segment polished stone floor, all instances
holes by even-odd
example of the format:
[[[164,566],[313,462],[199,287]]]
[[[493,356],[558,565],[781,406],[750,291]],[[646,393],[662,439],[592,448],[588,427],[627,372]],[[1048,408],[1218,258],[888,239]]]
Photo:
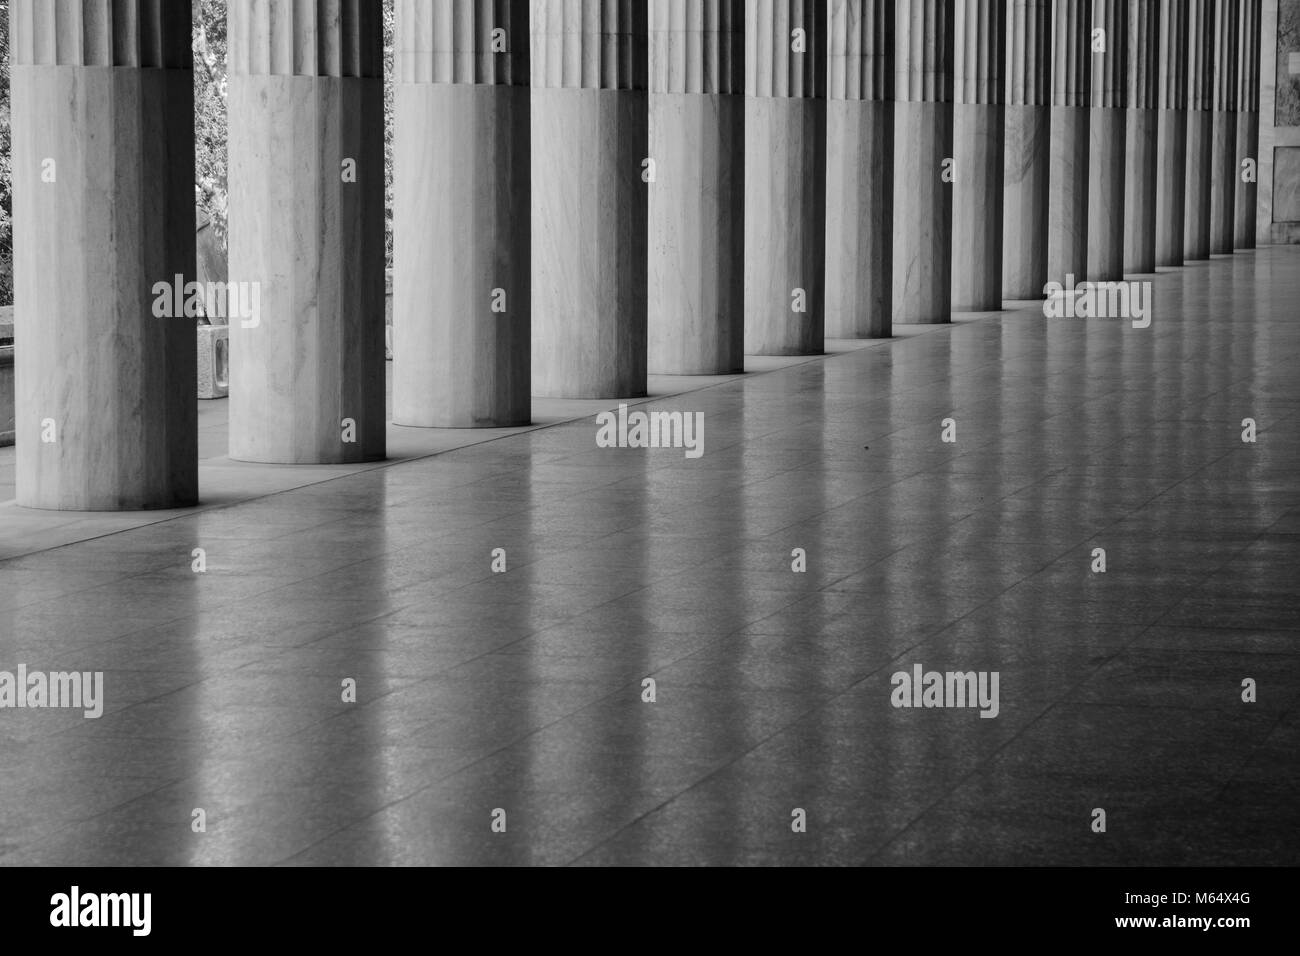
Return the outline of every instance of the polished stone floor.
[[[899,342],[753,376],[643,406],[704,413],[704,452],[597,448],[593,419],[538,430],[0,562],[0,669],[104,671],[104,716],[49,709],[0,709],[0,864],[1297,864],[1300,843],[1300,247],[1272,247],[1154,275],[1151,327],[1116,319],[1046,318],[1034,303]],[[891,707],[891,674],[923,670],[998,672],[999,710]],[[1243,418],[1257,422],[1257,442],[1242,442]],[[793,549],[806,551],[807,572],[791,571]],[[202,547],[208,570],[193,573],[191,550]],[[1095,548],[1105,548],[1106,573],[1092,572]],[[490,569],[496,548],[505,549],[506,573]],[[956,442],[941,441],[943,419],[953,419]],[[342,701],[344,680],[356,680],[356,702]],[[644,678],[655,679],[655,702],[642,701]],[[1256,682],[1256,702],[1242,701],[1245,678]]]

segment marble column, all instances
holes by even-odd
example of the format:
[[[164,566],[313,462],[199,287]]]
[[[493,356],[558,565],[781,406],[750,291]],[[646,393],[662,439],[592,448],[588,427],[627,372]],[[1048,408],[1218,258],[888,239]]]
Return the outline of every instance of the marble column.
[[[1051,109],[1050,120],[1049,221],[1047,238],[1048,280],[1065,283],[1070,275],[1081,282],[1087,271],[1088,237],[1089,126],[1091,75],[1090,29],[1092,0],[1053,0],[1052,18]]]
[[[383,58],[381,9],[369,4],[328,5],[230,0],[228,8],[229,278],[237,287],[258,290],[258,316],[230,322],[230,457],[272,463],[338,463],[379,459],[385,455]]]
[[[1007,299],[1032,299],[1041,297],[1047,280],[1048,192],[1050,164],[1052,0],[1013,0],[1007,15],[1007,42],[1004,177],[1004,212],[1002,296]]]
[[[1210,252],[1211,130],[1211,113],[1213,105],[1214,18],[1215,0],[1185,0],[1188,10],[1188,99],[1184,233],[1184,261],[1208,259]]]
[[[1236,134],[1234,221],[1234,247],[1250,249],[1256,246],[1256,211],[1258,195],[1260,75],[1261,0],[1239,0],[1238,106]],[[1251,176],[1243,178],[1243,169],[1248,159],[1255,165]]]
[[[396,10],[394,272],[393,297],[393,422],[402,426],[485,427],[527,424],[531,415],[529,33],[527,0],[485,4],[479,0],[400,0]]]
[[[894,165],[895,185],[893,277],[893,323],[926,324],[950,322],[952,297],[953,117],[955,13],[953,0],[897,0],[895,11],[895,124]]]
[[[648,281],[648,371],[655,374],[723,374],[743,371],[744,331],[744,0],[703,0],[686,4],[673,0],[651,0],[649,28],[649,154],[655,165],[655,178],[648,186],[649,254]]]
[[[1160,0],[1158,31],[1158,101],[1156,148],[1156,222],[1155,265],[1160,266],[1181,266],[1184,259],[1184,232],[1186,189],[1188,130],[1188,7],[1185,0]]]
[[[956,0],[954,9],[953,202],[952,310],[957,311],[994,311],[1002,308],[1003,193],[1005,121],[1005,81],[1007,6],[1005,0]]]
[[[1158,110],[1160,69],[1159,46],[1160,0],[1130,0],[1127,11],[1126,114],[1126,162],[1124,178],[1123,222],[1124,234],[1123,273],[1155,273],[1157,181]]]
[[[25,507],[67,510],[127,510],[184,507],[198,502],[195,312],[184,314],[183,285],[195,279],[193,83],[189,4],[83,3],[18,0],[10,4],[15,358],[16,502]]]
[[[645,396],[647,386],[647,322],[649,157],[647,86],[648,9],[644,3],[593,3],[588,0],[531,0],[532,77],[532,367],[534,395],[549,397],[616,398]]]
[[[745,30],[745,292],[745,352],[769,356],[815,354],[822,352],[825,326],[826,80],[826,3],[800,0],[747,0]]]
[[[1087,275],[1091,281],[1113,281],[1123,278],[1124,252],[1124,210],[1127,130],[1128,0],[1093,0],[1090,104],[1090,136],[1088,206]]]
[[[889,337],[892,332],[893,154],[893,44],[894,0],[830,0],[827,123],[826,268],[826,337],[852,338]]]
[[[1219,0],[1216,6],[1214,24],[1213,107],[1211,115],[1211,163],[1210,254],[1231,254],[1234,249],[1236,184],[1238,180],[1237,153],[1237,134],[1239,25],[1239,0]]]

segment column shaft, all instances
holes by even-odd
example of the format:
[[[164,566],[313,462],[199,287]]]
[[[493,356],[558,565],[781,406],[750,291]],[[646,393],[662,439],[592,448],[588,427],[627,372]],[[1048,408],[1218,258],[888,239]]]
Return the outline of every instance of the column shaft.
[[[893,322],[898,323],[942,323],[950,321],[952,296],[952,190],[954,61],[954,0],[897,0],[895,11],[895,246],[893,258]]]
[[[1090,103],[1090,129],[1087,275],[1092,280],[1114,281],[1122,278],[1124,259],[1124,208],[1127,130],[1128,0],[1093,0]]]
[[[592,3],[581,0],[531,0],[532,79],[532,369],[534,394],[547,397],[610,398],[645,396],[647,384],[647,182],[642,179],[649,156],[647,100],[647,9],[644,3]]]
[[[764,355],[816,354],[822,352],[825,326],[826,212],[826,5],[798,0],[746,0],[745,203],[745,352]]]
[[[1156,140],[1156,229],[1155,262],[1156,266],[1181,266],[1184,259],[1184,232],[1187,177],[1188,115],[1188,7],[1185,0],[1160,0],[1158,32],[1159,40],[1158,126]]]
[[[16,498],[21,506],[68,510],[119,510],[181,507],[197,503],[196,312],[185,308],[185,285],[195,277],[193,84],[189,5],[107,2],[96,5],[22,0],[11,4],[13,235],[15,296],[15,366]]]
[[[1235,158],[1234,247],[1250,249],[1256,246],[1256,210],[1258,198],[1260,63],[1261,0],[1239,0],[1238,104]],[[1246,172],[1247,159],[1254,167]]]
[[[659,374],[722,374],[743,371],[744,333],[744,0],[707,0],[686,4],[670,0],[651,0],[649,31],[649,155],[655,166],[655,179],[648,187],[649,246],[648,371]]]
[[[230,322],[230,455],[235,459],[280,463],[334,463],[382,459],[386,445],[385,427],[382,19],[378,4],[340,4],[333,15],[316,5],[232,0],[229,5],[229,162],[230,282],[260,289],[257,323]]]
[[[1048,255],[1048,280],[1066,283],[1069,276],[1081,279],[1087,272],[1088,235],[1089,127],[1091,72],[1090,32],[1092,0],[1053,0],[1052,25],[1052,92],[1050,144]]]
[[[859,338],[891,336],[892,332],[893,158],[893,34],[894,0],[831,0],[829,25],[829,64],[827,119],[826,270],[826,337]]]
[[[1210,256],[1210,215],[1213,84],[1215,0],[1186,0],[1188,11],[1188,97],[1184,245],[1184,261],[1206,259]]]
[[[1211,134],[1210,254],[1232,254],[1235,224],[1235,199],[1237,178],[1237,134],[1239,26],[1239,0],[1219,0],[1215,10],[1213,102]]]
[[[1050,165],[1052,0],[1013,0],[1007,19],[1007,41],[1004,177],[1004,212],[1002,296],[1007,299],[1031,299],[1041,297],[1047,280],[1048,206]]]
[[[1123,273],[1153,273],[1155,269],[1157,182],[1157,153],[1159,118],[1160,38],[1159,24],[1160,0],[1130,0],[1127,11],[1126,148],[1123,212],[1124,240]]]
[[[527,0],[485,4],[479,0],[401,0],[397,7],[395,154],[398,199],[394,211],[394,300],[393,421],[402,425],[460,427],[509,426],[529,422],[531,381],[529,41]]]
[[[1005,0],[956,0],[954,12],[954,142],[952,298],[953,311],[990,311],[1002,309],[1002,288],[1004,139],[1006,127],[1005,82],[1007,10]]]

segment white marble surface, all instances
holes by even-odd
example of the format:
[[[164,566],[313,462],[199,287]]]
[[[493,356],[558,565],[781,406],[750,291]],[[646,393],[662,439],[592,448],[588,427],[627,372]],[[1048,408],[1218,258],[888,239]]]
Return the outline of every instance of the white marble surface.
[[[953,145],[956,175],[952,188],[953,199],[952,270],[952,311],[975,312],[999,310],[1002,304],[1003,206],[1006,107],[999,103],[956,103],[953,108],[954,122]]]
[[[1186,183],[1184,225],[1184,261],[1208,259],[1210,253],[1211,130],[1212,114],[1208,109],[1190,109],[1187,114]]]
[[[942,180],[943,160],[953,155],[953,104],[949,102],[899,102],[895,104],[895,186],[893,274],[893,323],[943,323],[951,321],[952,271],[952,184]]]
[[[530,131],[528,87],[495,84],[403,83],[396,88],[396,202],[394,212],[394,422],[401,425],[455,427],[513,426],[528,423],[531,378]]]
[[[1092,107],[1090,116],[1087,261],[1087,277],[1094,281],[1114,281],[1122,278],[1124,254],[1124,194],[1126,151],[1126,110],[1121,107]]]
[[[654,374],[727,374],[743,367],[745,234],[743,226],[745,178],[744,133],[745,100],[742,94],[664,93],[649,93],[649,155],[655,162],[656,181],[648,186],[648,370]]]
[[[1004,163],[1004,210],[1002,294],[1005,299],[1020,300],[1041,297],[1047,278],[1047,262],[1050,155],[1049,140],[1051,107],[1044,105],[1007,105],[1006,110],[1006,129]]]
[[[832,99],[827,106],[826,295],[826,336],[849,338],[889,337],[892,333],[892,259],[894,236],[893,140],[894,104],[891,100]]]
[[[1234,248],[1236,183],[1239,177],[1236,161],[1237,145],[1237,110],[1216,110],[1212,112],[1211,130],[1210,254],[1231,254]]]
[[[826,151],[826,99],[809,97],[747,96],[745,103],[745,263],[744,267],[745,353],[760,355],[818,354],[823,350],[825,293]],[[803,311],[795,311],[796,290],[802,290]]]
[[[1187,179],[1186,172],[1187,128],[1188,111],[1184,109],[1161,109],[1157,111],[1155,202],[1156,206],[1155,266],[1181,266],[1184,260],[1184,232]]]
[[[1083,276],[1087,270],[1089,150],[1089,108],[1085,106],[1053,106],[1050,115],[1050,159],[1048,213],[1047,269],[1049,280],[1063,282],[1068,274]]]
[[[238,460],[290,464],[328,464],[373,460],[385,456],[384,357],[383,82],[376,78],[236,75],[229,79],[230,282],[260,285],[260,319],[254,328],[231,322],[230,455]],[[340,156],[356,159],[356,182],[343,182]],[[349,435],[342,423],[347,418],[356,426]]]
[[[1125,170],[1123,210],[1123,272],[1127,274],[1138,273],[1153,273],[1155,268],[1156,231],[1158,110],[1151,108],[1130,108],[1126,110]]]
[[[647,184],[642,181],[642,163],[648,154],[647,94],[642,90],[575,88],[532,89],[532,367],[534,395],[556,398],[639,397],[646,392],[647,294]]]
[[[187,70],[62,65],[28,66],[15,63],[11,73],[15,311],[15,367],[16,497],[21,506],[65,510],[129,510],[187,506],[197,501],[196,342],[194,317],[154,317],[154,284],[181,274],[192,280],[196,266],[192,143],[176,132],[192,125],[193,75]],[[47,157],[55,160],[55,182],[42,182]]]
[[[1252,249],[1256,247],[1259,156],[1259,114],[1257,110],[1238,111],[1236,131],[1236,165],[1234,211],[1234,249]],[[1256,163],[1256,178],[1250,182],[1244,181],[1242,175],[1243,162],[1249,158]]]

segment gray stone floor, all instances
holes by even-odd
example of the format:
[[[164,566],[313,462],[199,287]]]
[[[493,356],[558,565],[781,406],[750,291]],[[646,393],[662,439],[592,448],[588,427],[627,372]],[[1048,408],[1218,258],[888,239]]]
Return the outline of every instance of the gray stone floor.
[[[1046,319],[1035,306],[651,403],[705,414],[705,451],[597,449],[590,417],[0,562],[0,669],[104,671],[106,711],[98,721],[64,710],[0,710],[0,864],[701,864],[1294,864],[1300,861],[1300,433],[1300,247],[1268,248],[1156,275],[1151,328],[1113,319]],[[1000,712],[891,707],[891,674],[913,668],[999,672]],[[506,549],[507,573],[491,573],[492,548]],[[191,572],[193,547],[207,550],[207,573]],[[956,420],[956,444],[940,442],[942,419]],[[791,572],[793,548],[807,550],[807,573]],[[1246,417],[1259,422],[1255,445],[1240,440]],[[1242,702],[1242,679],[1257,681],[1257,703]],[[1106,549],[1107,573],[1089,570],[1096,547]],[[343,679],[356,680],[357,703],[341,701]],[[806,810],[807,832],[791,832],[793,809]],[[656,680],[656,702],[641,701],[643,678]],[[206,811],[206,833],[191,832],[194,809]],[[494,809],[506,811],[506,833],[491,832]],[[1106,810],[1106,832],[1092,832],[1093,809]]]

